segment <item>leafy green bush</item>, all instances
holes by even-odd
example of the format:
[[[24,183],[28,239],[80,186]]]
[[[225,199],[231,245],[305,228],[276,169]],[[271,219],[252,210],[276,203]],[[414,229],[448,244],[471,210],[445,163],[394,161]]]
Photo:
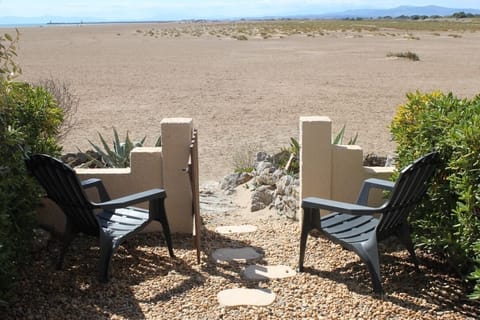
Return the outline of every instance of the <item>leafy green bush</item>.
[[[34,211],[39,198],[39,191],[37,186],[27,174],[24,163],[25,155],[31,153],[42,153],[58,155],[61,149],[57,144],[55,138],[62,121],[62,113],[52,98],[44,89],[24,83],[5,81],[0,81],[0,299],[7,298],[8,289],[14,281],[17,266],[27,258],[31,247],[32,231],[35,224]]]
[[[44,153],[54,155],[59,155],[61,149],[56,142],[56,136],[63,119],[62,111],[50,95],[42,88],[32,86],[26,83],[11,81],[22,71],[13,59],[16,55],[15,48],[19,35],[18,31],[15,39],[8,35],[0,36],[0,306],[5,305],[9,295],[9,288],[14,284],[18,266],[28,261],[35,222],[34,211],[39,198],[39,190],[36,184],[27,174],[24,162],[25,155],[32,153]]]
[[[9,34],[0,35],[0,80],[11,80],[13,79],[22,73],[22,69],[20,67],[16,62],[14,58],[17,56],[16,50],[16,46],[19,40],[20,33],[16,28],[16,37],[14,38]]]
[[[440,174],[435,177],[429,195],[411,217],[416,244],[446,258],[453,269],[463,278],[472,273],[470,277],[477,284],[472,298],[480,298],[480,245],[476,245],[480,240],[480,95],[470,100],[457,98],[452,93],[446,94],[435,92],[427,94],[416,92],[407,95],[407,103],[399,107],[390,127],[393,137],[397,144],[397,166],[402,167],[424,154],[435,149],[440,152],[443,163]]]

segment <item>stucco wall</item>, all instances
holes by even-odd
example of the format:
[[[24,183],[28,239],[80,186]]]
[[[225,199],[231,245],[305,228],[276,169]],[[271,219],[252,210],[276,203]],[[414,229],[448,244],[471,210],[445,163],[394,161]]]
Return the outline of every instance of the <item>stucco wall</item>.
[[[367,178],[374,178],[389,179],[395,167],[363,167],[363,151],[361,147],[356,145],[332,145],[332,123],[328,117],[312,116],[300,118],[300,135],[301,151],[300,160],[301,198],[313,196],[341,201],[354,202],[357,198],[363,180]],[[380,205],[383,201],[383,196],[381,192],[372,192],[369,201],[369,205]]]
[[[101,178],[110,196],[114,198],[153,188],[163,188],[167,194],[165,204],[170,227],[173,233],[192,233],[193,228],[192,209],[192,194],[188,172],[184,169],[188,166],[193,126],[193,120],[189,118],[166,118],[160,124],[162,139],[162,147],[145,147],[135,148],[131,153],[131,168],[85,169],[81,168],[75,169],[80,180],[91,178]],[[64,230],[64,216],[58,207],[50,201],[46,200],[38,211],[38,218],[40,223],[60,233]],[[98,196],[93,188],[86,193],[91,201],[98,202]],[[152,223],[145,231],[156,231],[161,230],[160,223]],[[148,209],[148,203],[136,205]]]

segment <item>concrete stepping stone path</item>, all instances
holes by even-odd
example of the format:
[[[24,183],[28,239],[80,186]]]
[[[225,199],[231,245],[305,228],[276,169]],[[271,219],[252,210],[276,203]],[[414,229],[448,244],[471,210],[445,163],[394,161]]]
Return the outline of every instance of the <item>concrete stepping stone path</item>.
[[[266,306],[272,304],[277,296],[271,290],[267,289],[234,288],[221,291],[217,294],[217,298],[220,304],[224,306],[238,306],[242,305],[253,306]],[[251,265],[246,267],[243,271],[244,276],[250,280],[265,280],[283,278],[294,276],[297,273],[289,267],[280,265],[274,266]],[[231,261],[242,262],[261,258],[263,255],[259,253],[250,247],[245,247],[241,248],[221,248],[214,251],[212,255],[213,260],[218,263]],[[232,225],[230,226],[220,226],[215,229],[216,232],[221,234],[244,233],[255,232],[258,227],[251,225]]]
[[[224,248],[218,249],[213,252],[212,257],[216,262],[227,262],[232,261],[241,262],[245,262],[249,260],[253,260],[261,258],[262,254],[259,253],[250,247],[245,247],[241,248]]]
[[[229,289],[221,291],[217,294],[217,298],[220,304],[224,306],[254,305],[255,306],[266,306],[271,304],[275,299],[275,293],[268,289],[256,289],[238,288],[233,289]]]
[[[257,229],[257,227],[252,225],[234,225],[230,226],[221,226],[216,228],[215,231],[218,233],[222,234],[241,233],[246,233],[255,232]]]
[[[292,277],[296,275],[296,271],[288,266],[280,265],[272,265],[268,266],[262,265],[250,265],[243,270],[243,273],[246,278],[250,280],[262,280],[279,279],[283,278]]]

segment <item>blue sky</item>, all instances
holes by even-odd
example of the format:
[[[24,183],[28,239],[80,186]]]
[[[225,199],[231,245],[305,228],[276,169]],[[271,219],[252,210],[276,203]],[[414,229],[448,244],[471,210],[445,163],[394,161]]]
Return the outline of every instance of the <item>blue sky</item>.
[[[0,0],[0,16],[34,17],[47,16],[92,18],[111,20],[186,19],[215,18],[229,18],[270,16],[296,14],[308,14],[313,13],[317,14],[361,8],[390,8],[402,5],[413,5],[417,6],[434,5],[457,8],[469,8],[480,9],[480,0],[437,1],[433,0],[339,0],[201,0],[168,0],[76,0],[72,1],[56,0]]]

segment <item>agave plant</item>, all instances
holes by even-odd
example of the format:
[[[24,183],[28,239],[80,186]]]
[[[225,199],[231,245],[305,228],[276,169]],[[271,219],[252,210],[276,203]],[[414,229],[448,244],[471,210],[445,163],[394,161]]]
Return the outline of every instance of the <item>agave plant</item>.
[[[117,130],[113,127],[114,137],[113,146],[113,150],[109,146],[106,141],[100,133],[98,133],[103,149],[89,140],[88,141],[94,149],[101,157],[102,161],[92,158],[91,161],[95,163],[97,167],[125,168],[130,166],[130,153],[133,148],[143,146],[146,136],[139,141],[132,142],[129,137],[128,131],[127,131],[125,139],[122,143],[120,140]],[[161,141],[160,138],[156,142]]]
[[[285,147],[281,149],[280,153],[275,156],[277,159],[273,161],[276,162],[277,166],[284,168],[287,172],[289,174],[293,176],[297,176],[299,172],[299,165],[300,143],[295,138],[291,137],[290,139],[290,143],[289,147]]]
[[[346,125],[344,125],[337,135],[335,137],[332,142],[333,144],[337,145],[341,145],[343,144],[343,140],[345,133]],[[348,141],[347,145],[355,145],[357,141],[358,137],[358,131],[355,136]]]

